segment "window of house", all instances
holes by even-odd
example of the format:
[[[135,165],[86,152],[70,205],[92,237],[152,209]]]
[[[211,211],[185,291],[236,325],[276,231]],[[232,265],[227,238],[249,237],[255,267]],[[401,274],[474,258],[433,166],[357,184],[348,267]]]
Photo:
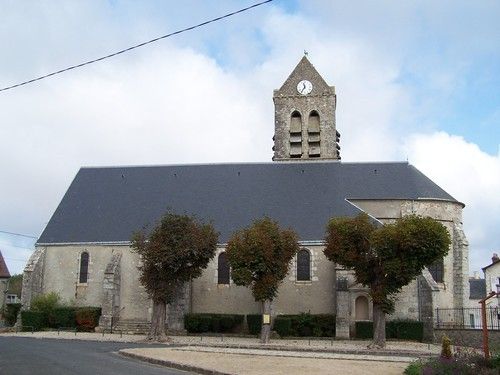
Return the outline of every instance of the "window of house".
[[[89,257],[89,253],[87,252],[83,252],[80,257],[80,266],[79,279],[79,283],[87,283],[88,279],[88,273]]]
[[[475,328],[475,319],[474,314],[469,314],[470,323],[470,327],[473,328]]]
[[[311,273],[310,266],[311,260],[310,253],[309,251],[305,249],[301,249],[297,254],[297,281],[310,281],[311,279]]]
[[[434,280],[435,281],[440,283],[444,282],[444,263],[443,259],[439,259],[433,263],[429,266],[428,265],[428,269]]]
[[[227,256],[225,252],[223,252],[219,254],[218,259],[218,284],[222,284],[226,285],[230,284],[230,268],[227,260]]]

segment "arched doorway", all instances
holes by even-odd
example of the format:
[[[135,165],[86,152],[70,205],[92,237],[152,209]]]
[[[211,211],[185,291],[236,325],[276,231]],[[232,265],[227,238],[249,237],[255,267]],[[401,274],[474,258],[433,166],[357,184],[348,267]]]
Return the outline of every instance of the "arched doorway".
[[[364,296],[360,296],[356,298],[355,303],[355,320],[358,321],[365,320],[369,320],[369,312],[368,301],[367,297]]]

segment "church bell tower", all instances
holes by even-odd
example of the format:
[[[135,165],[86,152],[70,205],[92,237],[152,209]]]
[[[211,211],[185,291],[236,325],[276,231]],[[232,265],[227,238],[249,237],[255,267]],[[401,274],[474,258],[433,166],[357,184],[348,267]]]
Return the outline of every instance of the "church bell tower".
[[[274,91],[273,98],[275,109],[275,117],[274,152],[273,161],[340,160],[339,134],[336,129],[336,122],[335,118],[336,102],[335,87],[327,84],[307,58],[304,56],[284,83],[280,89]]]

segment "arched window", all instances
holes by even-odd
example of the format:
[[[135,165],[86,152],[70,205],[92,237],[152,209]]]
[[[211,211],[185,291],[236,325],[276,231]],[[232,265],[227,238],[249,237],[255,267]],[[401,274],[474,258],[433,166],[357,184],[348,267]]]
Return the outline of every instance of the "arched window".
[[[218,284],[230,284],[230,268],[227,259],[226,253],[224,252],[223,252],[219,254],[218,259]]]
[[[317,111],[312,111],[309,116],[308,123],[308,141],[309,157],[320,157],[320,119],[319,115]]]
[[[368,303],[368,299],[364,296],[360,296],[356,298],[355,303],[355,319],[356,321],[363,320],[368,320],[369,318]]]
[[[82,252],[80,258],[80,266],[79,279],[79,283],[87,283],[88,279],[88,273],[89,257],[89,253],[87,252]]]
[[[291,115],[290,126],[290,158],[300,158],[302,155],[302,117],[298,111],[294,111]]]
[[[310,253],[309,251],[305,249],[301,249],[297,254],[297,281],[310,281],[311,279],[311,273],[310,264],[311,262],[310,257]]]
[[[434,280],[434,281],[439,282],[444,282],[444,262],[442,258],[436,261],[429,266],[428,265],[428,269]]]

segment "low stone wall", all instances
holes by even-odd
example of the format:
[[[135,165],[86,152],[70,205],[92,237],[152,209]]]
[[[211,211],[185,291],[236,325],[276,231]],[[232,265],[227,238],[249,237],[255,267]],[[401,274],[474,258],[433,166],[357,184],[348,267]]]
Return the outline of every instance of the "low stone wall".
[[[435,343],[440,344],[443,336],[444,335],[448,336],[451,340],[453,345],[467,346],[479,348],[482,348],[482,344],[483,336],[481,329],[434,329]],[[489,342],[489,346],[491,351],[500,351],[500,330],[489,330],[488,333]]]

